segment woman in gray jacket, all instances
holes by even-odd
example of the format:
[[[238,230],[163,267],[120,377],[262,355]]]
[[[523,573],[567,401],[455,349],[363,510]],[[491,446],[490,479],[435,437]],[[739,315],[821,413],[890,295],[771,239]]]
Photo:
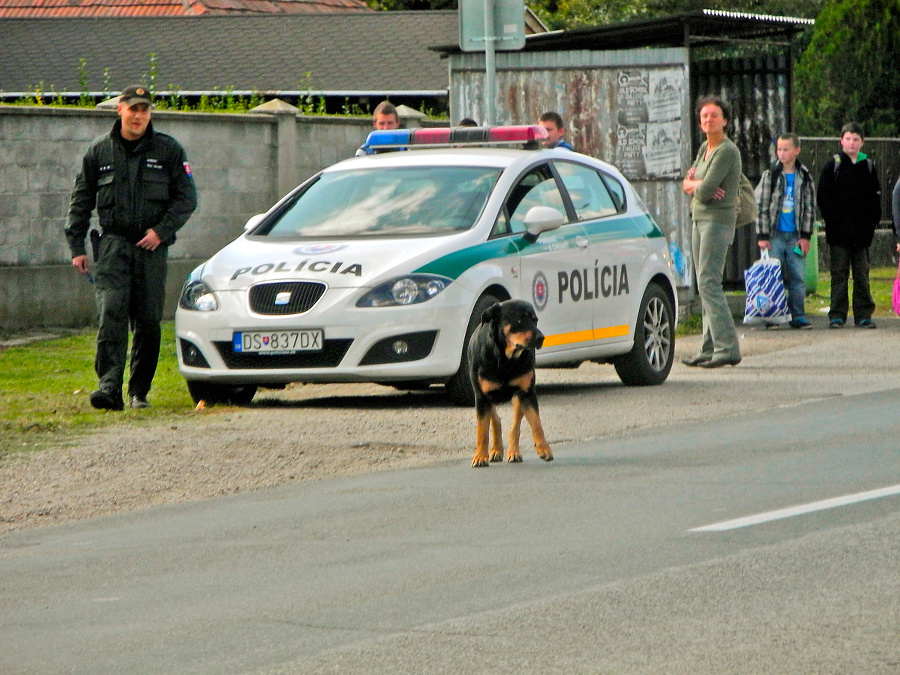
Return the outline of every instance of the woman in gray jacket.
[[[686,365],[707,368],[737,365],[741,360],[737,334],[723,287],[723,280],[727,251],[734,238],[742,165],[738,148],[727,136],[725,131],[731,115],[730,106],[717,96],[706,96],[699,99],[696,110],[701,128],[707,139],[701,146],[696,159],[683,182],[683,191],[691,196],[692,234],[692,251],[703,318],[703,340],[699,352],[695,357],[682,360]]]

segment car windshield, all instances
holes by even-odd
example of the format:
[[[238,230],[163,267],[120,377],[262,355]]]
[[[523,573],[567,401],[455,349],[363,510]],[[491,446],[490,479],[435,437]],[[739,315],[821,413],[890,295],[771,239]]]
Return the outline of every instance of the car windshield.
[[[480,167],[417,167],[382,167],[324,173],[260,231],[255,233],[268,236],[309,237],[421,236],[446,234],[471,228],[477,220],[500,173],[500,169]]]

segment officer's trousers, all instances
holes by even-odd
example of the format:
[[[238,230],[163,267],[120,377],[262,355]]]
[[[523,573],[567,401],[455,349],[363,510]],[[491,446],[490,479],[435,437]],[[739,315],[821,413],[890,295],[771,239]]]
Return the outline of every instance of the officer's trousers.
[[[119,236],[104,234],[100,240],[99,253],[96,263],[96,295],[99,317],[99,325],[95,366],[100,388],[120,397],[128,350],[129,328],[133,331],[128,396],[145,398],[150,389],[158,362],[161,338],[161,325],[165,296],[165,284],[167,264],[167,246],[160,246],[154,251],[147,251]]]

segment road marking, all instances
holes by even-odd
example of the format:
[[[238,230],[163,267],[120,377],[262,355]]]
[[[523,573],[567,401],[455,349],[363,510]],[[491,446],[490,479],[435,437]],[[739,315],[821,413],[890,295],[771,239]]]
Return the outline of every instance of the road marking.
[[[814,512],[858,503],[871,500],[900,494],[900,485],[888,487],[810,503],[723,522],[691,529],[690,532],[717,532],[737,529]]]

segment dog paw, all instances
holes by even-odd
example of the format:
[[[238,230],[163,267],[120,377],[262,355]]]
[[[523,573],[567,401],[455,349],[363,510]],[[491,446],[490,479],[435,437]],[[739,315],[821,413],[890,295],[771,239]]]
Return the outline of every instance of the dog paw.
[[[494,451],[490,453],[489,460],[491,462],[502,462],[504,457],[503,452],[501,451]]]
[[[549,449],[543,452],[539,452],[538,455],[541,459],[548,462],[554,459],[552,452]]]
[[[510,452],[507,459],[508,463],[521,463],[523,460],[521,453],[517,452]]]
[[[489,461],[486,456],[475,456],[472,463],[472,468],[489,467]]]

